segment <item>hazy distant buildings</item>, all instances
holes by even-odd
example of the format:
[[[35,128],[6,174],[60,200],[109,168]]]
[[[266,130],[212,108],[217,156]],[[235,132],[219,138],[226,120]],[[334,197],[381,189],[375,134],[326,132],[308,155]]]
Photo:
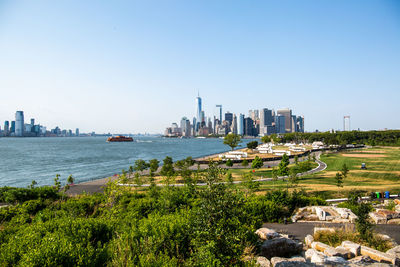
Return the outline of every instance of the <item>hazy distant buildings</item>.
[[[17,111],[15,115],[15,136],[20,137],[22,137],[24,133],[24,115],[23,111]]]
[[[9,130],[10,124],[9,126],[9,121],[5,121],[4,126],[4,136],[8,136],[9,134],[9,132],[10,128]]]
[[[286,116],[278,114],[279,115],[275,116],[275,130],[277,134],[284,134],[286,131]]]
[[[239,114],[238,123],[238,134],[240,135],[244,135],[244,114]]]
[[[229,125],[232,125],[233,119],[233,113],[230,113],[229,111],[225,113],[225,121],[229,122]]]
[[[248,117],[246,117],[242,114],[237,115],[228,111],[224,115],[224,121],[222,117],[222,105],[216,105],[218,114],[212,116],[206,117],[205,112],[202,108],[202,100],[199,95],[196,98],[196,114],[193,118],[193,122],[191,125],[189,120],[184,116],[181,121],[180,127],[173,126],[166,129],[165,136],[175,137],[204,136],[217,135],[222,136],[231,132],[239,135],[252,137],[276,134],[282,134],[294,132],[304,132],[304,117],[293,115],[290,108],[280,109],[276,112],[272,109],[264,108],[259,110],[250,108]]]
[[[285,117],[285,132],[289,133],[292,132],[292,110],[287,108],[283,109],[281,109],[277,111],[277,114]]]

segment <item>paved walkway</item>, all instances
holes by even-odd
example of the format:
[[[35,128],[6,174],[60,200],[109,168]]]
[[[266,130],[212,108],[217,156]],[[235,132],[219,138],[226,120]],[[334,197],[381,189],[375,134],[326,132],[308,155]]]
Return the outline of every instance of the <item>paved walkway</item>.
[[[263,224],[263,227],[270,228],[280,232],[292,235],[297,239],[301,241],[304,241],[305,236],[309,234],[313,234],[314,227],[334,227],[341,228],[352,227],[349,229],[355,229],[354,224],[349,223],[345,224],[335,223],[308,222],[307,222],[299,222],[295,223],[286,224],[271,223],[267,223]],[[396,242],[400,244],[400,225],[394,225],[387,224],[383,225],[376,225],[375,229],[377,233],[388,235],[393,238]]]

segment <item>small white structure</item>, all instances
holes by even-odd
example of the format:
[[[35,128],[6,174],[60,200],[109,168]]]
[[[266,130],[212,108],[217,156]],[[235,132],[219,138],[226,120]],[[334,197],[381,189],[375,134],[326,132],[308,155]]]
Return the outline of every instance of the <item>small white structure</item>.
[[[284,156],[282,155],[287,154],[289,156],[291,155],[291,151],[285,150],[272,150],[272,153],[278,156]]]
[[[324,142],[318,141],[316,141],[312,143],[312,148],[315,149],[320,149],[325,147],[323,143]]]
[[[247,158],[247,152],[239,151],[231,151],[230,152],[223,154],[221,154],[220,153],[219,158],[224,160],[225,159],[230,159],[241,160],[243,158]]]

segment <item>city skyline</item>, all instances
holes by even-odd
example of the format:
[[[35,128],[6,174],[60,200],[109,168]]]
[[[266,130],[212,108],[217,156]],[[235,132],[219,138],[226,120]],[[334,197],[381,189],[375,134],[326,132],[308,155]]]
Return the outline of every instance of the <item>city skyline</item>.
[[[248,107],[259,109],[266,107],[288,107],[302,113],[307,120],[305,131],[342,129],[343,116],[350,115],[352,129],[370,130],[377,129],[399,129],[399,123],[386,114],[399,114],[400,84],[400,11],[400,2],[388,1],[307,2],[289,1],[285,2],[257,1],[251,3],[224,1],[206,1],[198,2],[176,1],[173,6],[165,2],[146,2],[140,1],[99,3],[94,1],[1,1],[0,6],[0,69],[2,74],[0,89],[2,101],[0,108],[0,121],[8,120],[15,110],[23,110],[52,129],[60,123],[67,129],[78,127],[84,131],[108,132],[161,133],[169,122],[181,118],[182,114],[194,115],[193,98],[198,92],[207,100],[202,103],[203,108],[214,114],[218,112],[217,104],[236,114],[247,112]]]

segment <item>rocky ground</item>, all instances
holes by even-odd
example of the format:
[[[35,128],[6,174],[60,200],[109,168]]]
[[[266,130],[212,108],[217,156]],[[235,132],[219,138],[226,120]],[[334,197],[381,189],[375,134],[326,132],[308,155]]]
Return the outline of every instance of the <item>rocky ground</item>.
[[[304,240],[304,243],[287,234],[280,233],[270,228],[259,228],[256,232],[262,242],[260,254],[257,258],[257,265],[264,267],[311,266],[383,266],[400,266],[400,246],[397,246],[385,252],[381,252],[371,248],[349,241],[343,241],[341,245],[336,247],[332,247],[326,244],[319,242],[315,242],[312,235],[307,235]],[[329,231],[329,229],[324,229],[318,228],[314,231]]]

